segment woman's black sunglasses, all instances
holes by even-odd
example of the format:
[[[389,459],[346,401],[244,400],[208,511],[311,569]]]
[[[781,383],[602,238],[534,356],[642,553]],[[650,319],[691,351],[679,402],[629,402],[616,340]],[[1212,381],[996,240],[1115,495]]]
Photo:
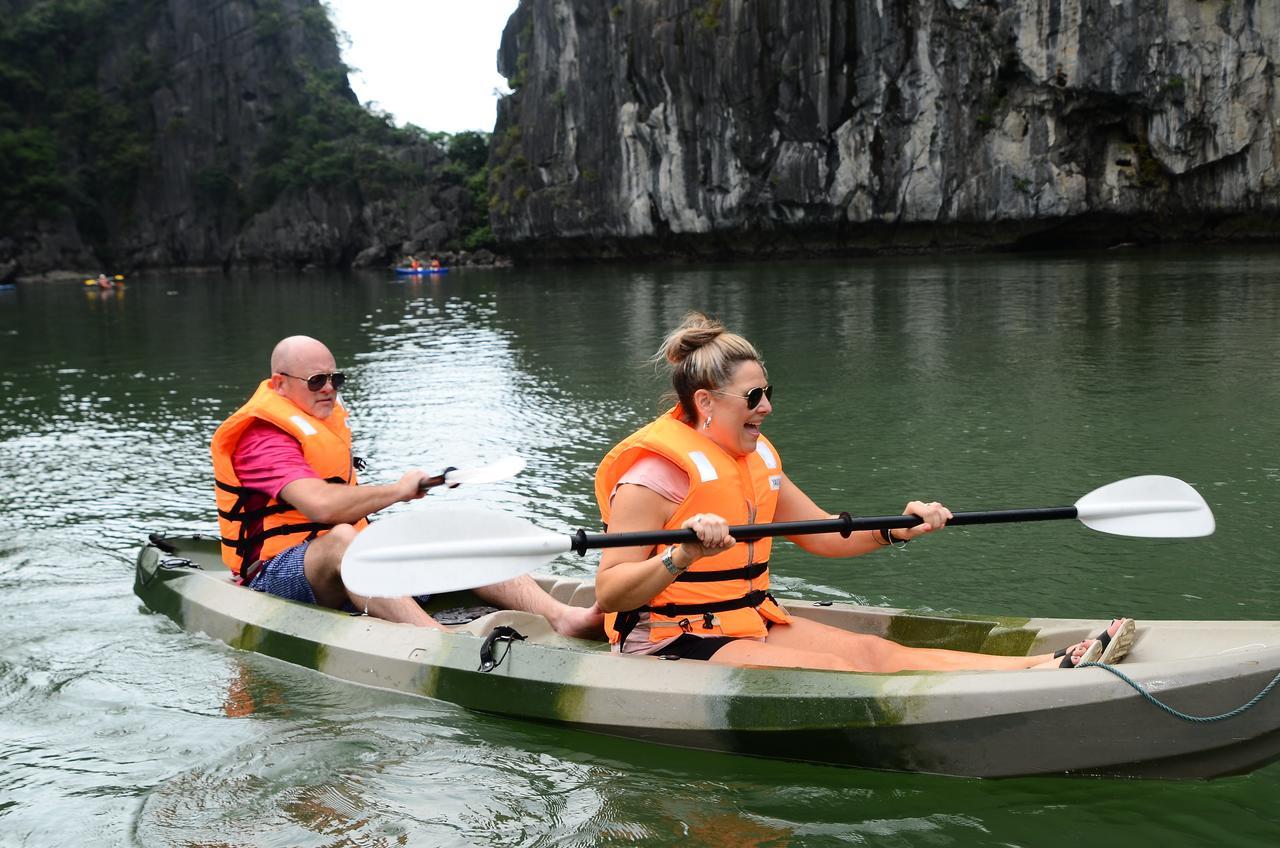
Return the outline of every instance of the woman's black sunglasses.
[[[305,378],[300,377],[283,372],[277,372],[284,376],[305,381],[308,389],[313,392],[322,391],[327,381],[331,383],[335,391],[340,390],[345,382],[345,374],[341,372],[323,373],[317,373]]]
[[[716,390],[710,390],[714,393],[734,397],[744,398],[746,401],[746,406],[748,410],[753,410],[758,406],[763,398],[767,398],[771,400],[773,391],[772,384],[761,387],[756,387],[752,389],[747,393],[743,395]]]

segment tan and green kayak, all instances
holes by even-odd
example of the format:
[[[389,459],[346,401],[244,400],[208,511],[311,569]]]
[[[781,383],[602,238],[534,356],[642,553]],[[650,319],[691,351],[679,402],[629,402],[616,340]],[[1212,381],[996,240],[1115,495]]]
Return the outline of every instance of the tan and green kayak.
[[[145,604],[189,631],[355,683],[451,702],[467,709],[675,746],[877,769],[975,776],[1071,773],[1163,777],[1208,777],[1244,772],[1280,757],[1280,693],[1266,689],[1280,676],[1280,621],[1141,621],[1132,651],[1118,668],[1139,688],[1104,668],[1044,671],[879,674],[734,667],[696,661],[612,655],[606,643],[560,637],[539,615],[496,610],[444,633],[291,602],[239,587],[221,562],[215,539],[153,537],[137,557],[135,591]],[[923,614],[893,609],[782,599],[790,612],[854,631],[883,635],[907,644],[1019,655],[1053,650],[1099,632],[1106,621]],[[595,597],[591,582],[538,575],[544,589],[569,604],[590,605]],[[465,592],[433,598],[433,609],[473,606],[477,601]]]

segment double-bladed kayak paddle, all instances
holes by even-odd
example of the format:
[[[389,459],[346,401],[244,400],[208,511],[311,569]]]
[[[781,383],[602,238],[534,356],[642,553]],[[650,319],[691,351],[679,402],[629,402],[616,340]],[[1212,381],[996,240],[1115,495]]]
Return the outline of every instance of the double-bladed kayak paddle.
[[[616,547],[676,544],[697,538],[690,529],[661,530],[611,534],[550,532],[516,516],[484,509],[443,506],[398,514],[375,521],[355,538],[342,560],[342,579],[347,588],[360,596],[385,597],[432,594],[495,584],[534,570],[564,553]],[[1149,475],[1124,479],[1096,489],[1069,506],[955,513],[948,526],[1076,519],[1091,529],[1117,535],[1156,538],[1204,537],[1215,531],[1214,517],[1206,502],[1189,484],[1169,476]],[[730,527],[730,534],[740,542],[768,537],[834,533],[848,534],[860,530],[906,528],[921,523],[912,514],[855,518],[846,513],[834,518]]]

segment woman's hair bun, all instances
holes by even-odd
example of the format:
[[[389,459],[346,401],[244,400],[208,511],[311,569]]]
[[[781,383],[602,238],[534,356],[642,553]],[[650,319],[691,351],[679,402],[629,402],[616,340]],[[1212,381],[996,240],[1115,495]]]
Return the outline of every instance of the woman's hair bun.
[[[674,365],[680,364],[696,351],[711,343],[728,331],[721,322],[697,311],[686,314],[682,323],[667,336],[658,352],[660,357]]]

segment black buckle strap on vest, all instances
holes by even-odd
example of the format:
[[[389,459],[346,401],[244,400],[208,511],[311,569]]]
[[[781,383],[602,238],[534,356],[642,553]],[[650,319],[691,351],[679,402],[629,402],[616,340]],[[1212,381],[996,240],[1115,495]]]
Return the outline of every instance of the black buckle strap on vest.
[[[705,571],[686,570],[676,577],[672,582],[715,582],[744,579],[749,581],[763,575],[768,569],[768,561],[760,563],[752,563],[742,568]]]
[[[639,624],[641,609],[637,609],[620,612],[615,616],[614,627],[619,636],[619,645],[624,645],[628,636],[635,628]]]
[[[641,613],[654,613],[671,618],[683,616],[684,620],[678,623],[682,629],[688,632],[689,616],[702,616],[705,622],[716,613],[749,607],[754,608],[759,607],[765,600],[774,601],[773,596],[767,590],[753,590],[742,597],[718,602],[695,604],[666,604],[656,607],[648,605],[617,613],[614,622],[614,630],[618,633],[620,645],[625,643],[626,639],[639,623]],[[707,630],[712,626],[708,623]]]
[[[215,486],[220,489],[236,496],[236,500],[229,511],[218,510],[219,516],[238,525],[239,531],[239,540],[230,540],[225,537],[220,537],[221,544],[230,547],[238,559],[242,582],[247,582],[242,575],[249,565],[247,552],[251,546],[247,543],[250,520],[246,519],[244,506],[254,491],[246,487],[230,485],[215,478]]]
[[[716,613],[749,607],[754,608],[759,606],[772,596],[765,590],[754,590],[741,597],[724,601],[693,604],[680,604],[670,603],[657,606],[647,606],[639,608],[636,612],[649,612],[672,618],[683,616],[700,616],[707,613]]]
[[[293,508],[283,501],[275,506],[268,506],[253,510],[243,510],[243,500],[237,500],[231,511],[218,510],[219,516],[230,521],[248,523],[259,521],[268,516],[289,511]]]
[[[282,497],[275,498],[276,502],[254,510],[248,510],[244,508],[250,496],[266,494],[257,490],[242,486],[233,485],[215,479],[215,487],[237,496],[230,510],[217,510],[220,517],[240,525],[239,539],[220,538],[222,545],[231,548],[240,560],[240,573],[242,581],[246,584],[252,579],[252,575],[246,577],[246,572],[255,564],[248,561],[248,553],[267,539],[275,536],[307,532],[306,541],[314,540],[322,532],[333,528],[333,524],[314,522],[282,525],[267,531],[250,534],[247,528],[269,516],[297,510]],[[339,475],[325,479],[326,483],[347,485],[349,481]]]
[[[250,498],[255,494],[265,497],[265,494],[253,489],[241,486],[234,486],[215,479],[215,486],[224,491],[236,495],[237,499],[230,510],[218,510],[218,515],[227,520],[237,522],[251,522],[259,520],[267,516],[292,509],[292,507],[281,499],[276,506],[269,505],[256,510],[248,511],[243,508]]]
[[[514,641],[524,641],[526,637],[510,626],[501,625],[494,628],[485,639],[480,649],[480,665],[477,671],[489,673],[500,665],[510,651],[510,644]],[[494,645],[498,642],[506,643],[507,649],[495,661],[494,654]]]
[[[244,505],[254,491],[245,487],[231,485],[215,479],[215,487],[236,496],[236,500],[230,510],[218,510],[218,515],[230,521],[240,522],[245,514]]]
[[[330,529],[335,525],[320,523],[302,523],[304,524],[284,525],[251,535],[245,534],[239,539],[230,539],[224,536],[220,538],[221,544],[232,549],[240,559],[240,574],[242,583],[247,585],[257,573],[254,563],[248,562],[248,552],[268,538],[276,536],[305,532],[309,533],[305,541],[314,540],[322,530]],[[242,534],[248,525],[241,522]],[[260,567],[260,559],[256,564]]]
[[[218,516],[239,526],[239,539],[232,540],[222,536],[220,540],[223,545],[231,548],[239,560],[241,580],[247,584],[250,579],[245,577],[245,571],[254,564],[248,561],[248,552],[258,541],[256,537],[250,536],[248,529],[250,525],[261,521],[267,516],[287,511],[292,508],[282,502],[273,507],[268,500],[267,506],[254,510],[246,510],[245,505],[254,494],[261,494],[250,488],[228,484],[215,478],[215,486],[219,489],[235,495],[236,499],[230,510],[217,509]]]
[[[362,472],[366,470],[368,463],[362,457],[356,456],[352,456],[352,464],[355,469]]]
[[[215,486],[220,489],[229,493],[243,496],[250,494],[255,490],[241,486],[236,486],[222,482],[222,481],[215,479]]]
[[[324,523],[310,522],[297,524],[281,525],[238,540],[221,537],[222,544],[234,548],[238,552],[252,547],[271,537],[306,532],[310,534],[310,538],[314,538],[319,532],[331,529],[335,525]]]

